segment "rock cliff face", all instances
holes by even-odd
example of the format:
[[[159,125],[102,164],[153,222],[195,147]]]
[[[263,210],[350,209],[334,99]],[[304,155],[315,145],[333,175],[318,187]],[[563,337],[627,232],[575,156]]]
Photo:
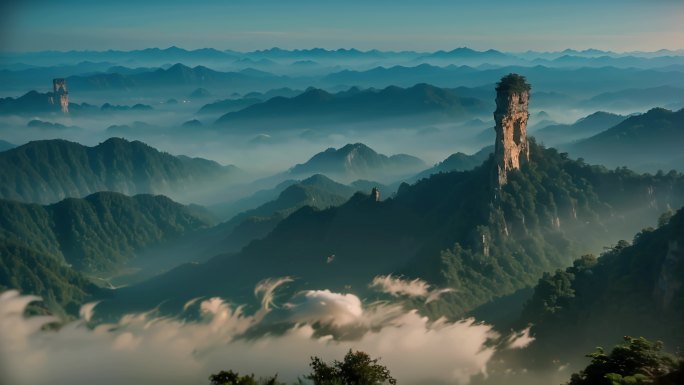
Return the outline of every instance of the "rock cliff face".
[[[62,113],[68,113],[69,101],[66,80],[62,78],[53,79],[53,98],[55,99],[50,99],[51,103],[55,103],[59,102],[61,109]]]
[[[496,135],[495,150],[496,166],[496,176],[499,186],[504,185],[507,181],[507,173],[511,170],[520,168],[521,163],[529,160],[529,149],[526,134],[526,127],[529,115],[528,108],[530,86],[526,81],[524,77],[516,74],[509,74],[501,79],[497,85],[496,110],[494,114]]]

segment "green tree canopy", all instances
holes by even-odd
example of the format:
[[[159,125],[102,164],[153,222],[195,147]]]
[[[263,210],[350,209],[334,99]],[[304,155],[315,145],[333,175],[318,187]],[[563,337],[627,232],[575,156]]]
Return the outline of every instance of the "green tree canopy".
[[[256,379],[255,378],[254,374],[241,376],[238,372],[230,370],[226,371],[219,371],[221,372],[209,376],[210,384],[213,385],[283,385],[277,381],[277,375],[272,377]]]
[[[496,89],[497,93],[514,93],[529,92],[531,88],[530,84],[527,82],[525,77],[521,75],[513,73],[510,73],[502,78],[497,84]]]
[[[599,347],[591,354],[586,357],[591,357],[591,362],[584,370],[572,375],[571,380],[567,385],[629,385],[652,384],[681,384],[684,379],[682,370],[684,362],[683,358],[661,352],[663,346],[662,342],[652,342],[642,337],[637,338],[624,336],[625,342],[614,347],[610,354],[606,354],[603,348]]]
[[[377,359],[373,359],[366,353],[359,351],[354,352],[350,349],[342,362],[336,360],[331,364],[326,363],[317,357],[312,357],[310,365],[312,369],[311,373],[307,378],[313,381],[315,385],[378,385],[387,382],[392,385],[395,385],[397,381],[390,375],[390,371],[384,366],[379,364]]]

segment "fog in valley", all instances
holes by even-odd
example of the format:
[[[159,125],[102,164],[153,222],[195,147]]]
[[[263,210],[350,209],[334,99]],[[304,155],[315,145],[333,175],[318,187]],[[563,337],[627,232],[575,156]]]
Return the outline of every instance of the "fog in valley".
[[[613,384],[681,384],[684,308],[684,51],[680,49],[537,49],[407,48],[364,49],[260,49],[180,48],[171,44],[161,48],[0,50],[0,385],[238,384],[209,380],[210,375],[229,370],[255,377],[239,384],[395,384],[388,378],[355,381],[311,376],[314,356],[334,366],[352,352],[365,352],[402,385],[588,384],[610,379]],[[623,365],[620,348],[653,360]],[[606,350],[589,356],[598,345]]]

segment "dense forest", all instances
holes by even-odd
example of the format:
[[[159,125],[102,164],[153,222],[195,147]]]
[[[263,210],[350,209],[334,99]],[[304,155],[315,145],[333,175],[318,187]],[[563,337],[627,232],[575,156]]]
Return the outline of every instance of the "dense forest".
[[[146,247],[206,228],[213,224],[212,217],[199,208],[178,204],[163,196],[139,195],[131,197],[111,192],[95,193],[83,199],[70,198],[48,206],[21,203],[14,201],[0,200],[0,252],[2,272],[0,276],[0,287],[19,289],[24,292],[43,296],[49,306],[61,313],[66,308],[71,314],[78,313],[78,307],[89,294],[97,293],[90,281],[94,275],[98,276],[116,273]]]
[[[231,166],[222,166],[215,162],[200,158],[178,157],[157,150],[139,141],[130,142],[124,139],[111,138],[92,148],[64,140],[49,140],[35,141],[0,153],[0,198],[43,204],[52,203],[68,197],[79,198],[100,191],[114,191],[127,194],[183,192],[209,182],[225,181],[236,173],[236,168]]]
[[[610,170],[569,159],[566,155],[531,142],[531,161],[519,171],[511,172],[508,183],[500,189],[493,184],[491,159],[472,171],[435,174],[412,185],[403,184],[395,197],[378,202],[359,192],[341,206],[320,210],[309,207],[301,208],[282,221],[263,239],[252,242],[236,255],[219,255],[203,265],[187,265],[138,286],[118,290],[112,306],[124,304],[143,308],[170,299],[180,302],[201,295],[217,295],[249,302],[253,300],[250,288],[263,278],[287,275],[300,278],[291,289],[325,287],[334,290],[353,290],[359,293],[368,293],[367,285],[376,275],[395,273],[411,278],[421,278],[436,286],[453,288],[457,292],[444,294],[445,301],[432,301],[424,310],[433,315],[461,316],[470,310],[495,298],[534,284],[542,274],[571,264],[572,256],[600,250],[606,239],[616,239],[639,230],[637,223],[649,223],[668,207],[677,207],[684,203],[684,176],[677,173],[642,175],[623,169]],[[228,270],[235,275],[228,282],[222,277]]]
[[[567,360],[597,345],[605,345],[625,335],[639,335],[655,340],[668,341],[671,351],[684,346],[684,338],[680,327],[684,322],[684,293],[680,290],[684,273],[684,208],[675,213],[669,212],[660,217],[659,228],[647,227],[635,235],[632,241],[621,241],[608,249],[598,258],[592,255],[585,255],[575,261],[571,267],[544,274],[535,287],[534,293],[523,310],[521,324],[530,323],[537,340],[526,352],[540,364],[550,364],[549,360]],[[565,346],[561,351],[557,346]]]

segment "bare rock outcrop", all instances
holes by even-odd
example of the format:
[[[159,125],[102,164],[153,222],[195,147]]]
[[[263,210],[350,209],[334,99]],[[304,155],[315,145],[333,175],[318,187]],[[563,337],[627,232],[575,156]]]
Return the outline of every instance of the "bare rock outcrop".
[[[53,104],[59,103],[62,113],[68,113],[69,101],[66,79],[61,78],[57,78],[53,80],[53,92],[49,99],[50,103]]]
[[[373,187],[371,193],[371,199],[376,202],[379,202],[381,199],[380,191],[377,187]]]
[[[529,161],[529,148],[526,133],[526,128],[529,115],[528,110],[529,96],[531,87],[523,76],[516,74],[509,74],[501,79],[496,88],[497,93],[496,100],[496,111],[494,112],[496,136],[495,148],[496,170],[496,177],[499,186],[506,184],[508,172],[515,169],[519,169],[523,162]]]

